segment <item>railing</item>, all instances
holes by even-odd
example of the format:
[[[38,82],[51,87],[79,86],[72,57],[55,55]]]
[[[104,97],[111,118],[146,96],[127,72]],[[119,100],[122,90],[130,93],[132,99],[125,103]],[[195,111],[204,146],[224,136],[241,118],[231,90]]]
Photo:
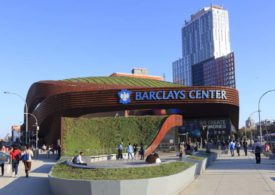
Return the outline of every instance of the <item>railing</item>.
[[[82,151],[84,156],[91,156],[104,155],[117,154],[118,152],[118,148],[110,148],[108,149],[81,149],[77,151],[76,150],[74,155],[80,154],[78,153],[81,151]],[[127,153],[127,147],[124,147],[122,150],[123,153]],[[137,147],[137,154],[140,149],[140,147]],[[67,153],[65,152],[67,151],[63,150],[64,153]],[[144,149],[146,148],[145,146]]]
[[[156,152],[160,151],[163,152],[167,152],[176,151],[177,149],[176,145],[175,144],[171,144],[165,143],[164,144],[160,144],[156,149]]]

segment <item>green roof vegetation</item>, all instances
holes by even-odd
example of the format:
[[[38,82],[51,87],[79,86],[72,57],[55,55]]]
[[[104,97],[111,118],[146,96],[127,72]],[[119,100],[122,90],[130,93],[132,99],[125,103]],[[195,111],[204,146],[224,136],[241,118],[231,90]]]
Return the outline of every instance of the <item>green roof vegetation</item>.
[[[113,76],[111,77],[90,77],[76,78],[66,79],[63,81],[78,82],[92,83],[103,84],[107,84],[120,85],[131,86],[154,87],[179,87],[183,85],[181,85],[169,82],[155,80],[142,78],[135,78],[123,76]]]
[[[133,144],[135,143],[139,145],[142,141],[145,147],[151,143],[156,135],[164,120],[168,116],[132,116],[130,117],[110,117],[88,118],[64,118],[64,129],[63,152],[65,156],[72,156],[76,154],[80,151],[84,151],[84,155],[89,155],[112,154],[117,153],[117,148],[118,144],[122,142],[125,149],[129,143]]]
[[[153,166],[130,168],[111,168],[87,169],[73,168],[68,166],[64,163],[56,164],[52,171],[52,176],[60,178],[68,179],[91,180],[121,180],[136,179],[140,179],[160,177],[176,174],[183,171],[193,165],[191,163],[183,162],[171,162],[169,163],[163,163],[159,165]]]

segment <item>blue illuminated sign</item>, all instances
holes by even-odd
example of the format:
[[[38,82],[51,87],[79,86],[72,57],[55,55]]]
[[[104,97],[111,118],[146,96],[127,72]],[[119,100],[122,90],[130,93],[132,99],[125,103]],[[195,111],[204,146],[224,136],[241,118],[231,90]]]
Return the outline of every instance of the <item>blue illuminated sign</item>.
[[[197,99],[227,99],[225,90],[192,90],[188,91],[182,90],[173,90],[167,91],[163,90],[159,90],[157,91],[138,91],[134,93],[134,100],[137,101],[147,101],[168,100],[181,100],[188,99],[192,100]],[[118,94],[120,99],[119,102],[123,104],[128,104],[130,101],[132,92],[125,89],[122,89]]]

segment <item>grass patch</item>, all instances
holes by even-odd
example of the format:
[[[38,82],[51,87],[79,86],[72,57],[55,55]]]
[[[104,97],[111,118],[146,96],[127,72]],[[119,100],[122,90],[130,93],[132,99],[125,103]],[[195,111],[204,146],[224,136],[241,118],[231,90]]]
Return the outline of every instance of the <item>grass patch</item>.
[[[140,179],[151,178],[167,176],[171,175],[176,174],[188,168],[193,165],[191,163],[183,162],[172,162],[170,163],[164,163],[158,166],[139,167],[135,168],[123,168],[105,169],[99,168],[101,169],[85,169],[73,168],[68,166],[64,163],[56,164],[52,171],[52,176],[59,178],[69,179],[90,180],[119,180]]]

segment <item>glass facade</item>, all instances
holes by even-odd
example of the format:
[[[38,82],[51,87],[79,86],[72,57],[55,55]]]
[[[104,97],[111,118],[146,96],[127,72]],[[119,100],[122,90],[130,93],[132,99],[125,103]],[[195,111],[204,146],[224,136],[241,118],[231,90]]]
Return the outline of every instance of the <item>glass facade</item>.
[[[226,56],[214,59],[214,58],[205,61],[194,65],[192,67],[192,84],[195,86],[226,86],[234,88],[236,87],[235,82],[235,74],[234,57],[234,53],[232,52]]]
[[[172,66],[173,70],[173,82],[176,83],[182,84],[184,85],[191,86],[192,84],[191,66],[191,65],[186,59],[182,58],[178,60],[174,62],[173,62]]]
[[[235,76],[235,70],[234,53],[230,51],[229,26],[228,11],[218,6],[212,6],[204,8],[195,14],[191,16],[191,20],[189,22],[185,22],[185,25],[182,29],[182,58],[172,63],[173,69],[173,82],[189,86],[226,86],[234,88],[236,87]]]
[[[206,118],[202,119],[184,119],[183,122],[184,125],[179,129],[179,134],[188,134],[189,137],[196,138],[203,137],[205,140],[205,138],[216,139],[224,139],[226,140],[231,133],[235,133],[237,131],[236,130],[232,124],[231,120],[228,118]]]

